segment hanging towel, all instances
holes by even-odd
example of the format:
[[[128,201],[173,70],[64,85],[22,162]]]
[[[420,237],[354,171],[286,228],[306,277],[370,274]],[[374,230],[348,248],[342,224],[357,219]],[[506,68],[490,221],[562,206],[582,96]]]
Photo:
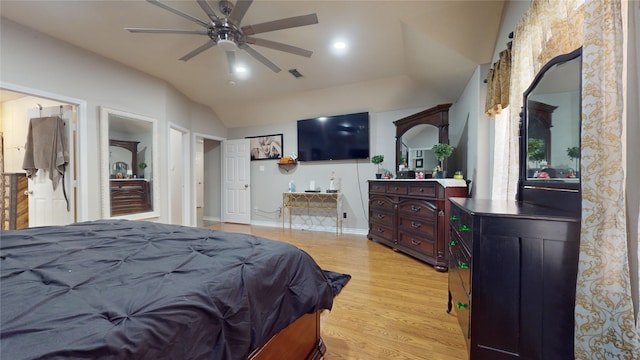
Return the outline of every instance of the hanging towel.
[[[31,178],[36,173],[38,169],[43,169],[48,171],[54,190],[56,190],[59,183],[65,172],[65,165],[69,162],[69,157],[63,121],[59,116],[49,117],[33,118],[30,120],[25,148],[25,155],[22,168],[26,171],[27,177]]]

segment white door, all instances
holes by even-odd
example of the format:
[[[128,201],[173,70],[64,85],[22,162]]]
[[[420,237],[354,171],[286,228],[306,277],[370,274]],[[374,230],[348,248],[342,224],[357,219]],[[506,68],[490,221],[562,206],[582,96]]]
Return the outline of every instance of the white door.
[[[196,138],[195,163],[196,191],[196,226],[200,227],[204,226],[203,216],[204,216],[204,138]]]
[[[223,200],[223,221],[236,223],[249,224],[251,220],[251,215],[250,162],[250,139],[239,139],[237,140],[229,140],[223,141],[223,155],[224,172],[223,191],[224,195]]]
[[[75,155],[74,150],[75,114],[71,105],[29,109],[27,122],[32,118],[51,116],[61,116],[65,124],[65,132],[69,149],[69,163],[65,168],[64,177],[54,191],[48,171],[40,169],[28,182],[29,204],[29,227],[52,225],[65,225],[75,222],[75,191],[72,185],[74,177],[73,166]]]
[[[183,133],[175,128],[170,128],[169,160],[170,182],[170,214],[171,224],[184,225],[183,221],[184,199],[185,199],[184,192],[184,178],[186,174],[184,171]]]

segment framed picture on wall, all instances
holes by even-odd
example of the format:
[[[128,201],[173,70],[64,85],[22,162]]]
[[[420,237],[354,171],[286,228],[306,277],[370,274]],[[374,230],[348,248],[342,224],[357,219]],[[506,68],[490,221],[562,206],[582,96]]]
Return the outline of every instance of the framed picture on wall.
[[[416,159],[416,169],[420,169],[423,168],[423,159]]]
[[[251,160],[258,160],[279,159],[282,157],[283,141],[283,134],[275,134],[271,135],[266,135],[262,136],[246,137],[250,139],[250,154]]]
[[[418,158],[420,158],[424,155],[423,154],[422,150],[417,150],[416,153],[416,157]]]

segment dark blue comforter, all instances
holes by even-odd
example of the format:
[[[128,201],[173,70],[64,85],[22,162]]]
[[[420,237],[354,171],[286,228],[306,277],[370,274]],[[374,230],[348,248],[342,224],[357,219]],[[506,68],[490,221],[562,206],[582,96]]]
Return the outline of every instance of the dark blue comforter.
[[[0,240],[0,342],[2,359],[72,358],[149,359],[246,359],[249,353],[303,314],[331,308],[333,299],[331,287],[321,269],[308,254],[291,245],[254,236],[147,222],[119,220],[103,220],[58,227],[44,227],[2,232]]]

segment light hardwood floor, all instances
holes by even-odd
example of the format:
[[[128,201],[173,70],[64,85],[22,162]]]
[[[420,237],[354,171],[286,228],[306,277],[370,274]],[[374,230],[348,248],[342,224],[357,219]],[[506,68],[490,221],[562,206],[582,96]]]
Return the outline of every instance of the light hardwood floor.
[[[363,235],[343,234],[274,228],[232,224],[216,224],[209,229],[247,233],[293,244],[309,253],[323,269],[350,274],[352,278],[335,300],[332,311],[324,311],[321,317],[321,334],[327,346],[326,360],[343,359],[408,359],[459,360],[467,358],[466,344],[454,313],[446,314],[447,297],[447,273],[436,272],[431,266],[394,251],[383,245],[370,241]]]

